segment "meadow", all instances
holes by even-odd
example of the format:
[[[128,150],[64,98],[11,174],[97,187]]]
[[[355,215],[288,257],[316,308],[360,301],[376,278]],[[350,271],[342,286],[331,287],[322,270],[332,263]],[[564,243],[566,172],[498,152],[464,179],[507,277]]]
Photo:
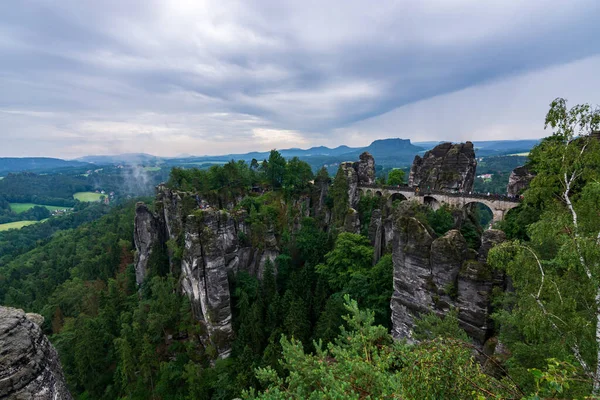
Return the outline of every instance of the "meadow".
[[[19,221],[15,222],[8,223],[2,224],[0,224],[0,231],[6,231],[10,229],[19,229],[25,226],[34,224],[39,222],[41,221]]]
[[[102,194],[93,192],[78,192],[73,195],[73,197],[77,200],[84,202],[93,202],[100,201],[101,196],[107,196]]]
[[[46,208],[51,212],[56,210],[68,208],[69,207],[59,206],[55,206],[39,204],[31,203],[11,203],[10,206],[12,211],[18,214],[22,213],[36,206],[41,206]]]

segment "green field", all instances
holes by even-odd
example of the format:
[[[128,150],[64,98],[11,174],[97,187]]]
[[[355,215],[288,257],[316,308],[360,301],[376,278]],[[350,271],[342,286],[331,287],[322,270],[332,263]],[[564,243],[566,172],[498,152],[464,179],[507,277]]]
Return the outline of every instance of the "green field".
[[[100,201],[100,197],[105,196],[107,196],[99,193],[91,192],[78,192],[73,195],[73,197],[77,200],[84,202],[93,202]]]
[[[60,209],[64,209],[69,207],[64,207],[46,205],[30,203],[11,203],[10,206],[12,211],[18,214],[22,213],[34,207],[35,206],[41,206],[47,208],[50,212]]]
[[[528,156],[529,154],[529,152],[523,152],[521,153],[509,154],[509,156]]]
[[[15,222],[2,224],[0,224],[0,231],[5,231],[11,229],[19,229],[25,226],[34,224],[39,222],[41,221],[19,221]]]
[[[144,167],[144,170],[149,172],[153,172],[160,171],[161,169],[161,167],[155,166],[152,167],[148,166],[149,167]]]

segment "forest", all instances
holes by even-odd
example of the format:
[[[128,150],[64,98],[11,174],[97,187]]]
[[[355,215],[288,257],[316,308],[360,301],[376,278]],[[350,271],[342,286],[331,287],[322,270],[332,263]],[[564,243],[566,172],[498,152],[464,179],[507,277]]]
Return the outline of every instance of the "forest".
[[[415,328],[416,343],[392,340],[390,314],[394,263],[390,248],[374,263],[374,249],[368,238],[368,222],[375,209],[384,209],[378,197],[362,196],[356,208],[362,222],[358,233],[348,232],[344,225],[349,211],[347,177],[341,171],[331,178],[325,168],[314,174],[309,164],[297,158],[287,160],[274,150],[265,161],[233,161],[204,170],[173,168],[166,186],[169,190],[196,194],[219,210],[229,206],[246,216],[252,236],[238,238],[260,248],[267,234],[274,231],[280,247],[279,256],[265,264],[261,279],[241,270],[229,278],[234,336],[230,357],[218,359],[215,348],[204,345],[205,327],[194,318],[189,299],[180,292],[178,271],[169,265],[181,255],[181,243],[171,241],[151,254],[148,276],[138,288],[134,268],[134,199],[109,210],[97,205],[85,207],[58,226],[53,221],[0,234],[0,304],[40,313],[45,319],[43,328],[58,351],[69,388],[77,399],[395,399],[505,399],[580,398],[600,394],[600,334],[600,243],[600,141],[596,132],[600,125],[600,112],[586,104],[569,108],[563,99],[554,100],[544,124],[552,133],[531,151],[527,163],[536,175],[523,195],[523,202],[496,225],[509,239],[490,251],[488,261],[494,269],[510,276],[513,290],[495,292],[492,317],[498,342],[506,349],[499,355],[476,346],[459,324],[455,314],[423,313]],[[471,249],[479,248],[484,227],[476,210],[466,214],[445,206],[434,210],[425,205],[396,202],[389,213],[410,213],[437,238],[454,228],[460,231]],[[325,202],[332,225],[324,227],[321,212],[299,217],[294,208],[300,199],[314,199],[321,185],[330,186]],[[83,179],[77,178],[55,187],[57,198],[71,190],[87,190]],[[404,182],[403,170],[392,170],[379,181]]]

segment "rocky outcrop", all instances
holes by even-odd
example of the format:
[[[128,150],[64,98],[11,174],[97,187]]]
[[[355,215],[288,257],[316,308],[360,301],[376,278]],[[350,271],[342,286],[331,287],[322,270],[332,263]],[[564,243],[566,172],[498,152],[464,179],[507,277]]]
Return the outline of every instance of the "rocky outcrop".
[[[345,174],[348,185],[348,189],[349,205],[353,208],[355,208],[359,199],[358,187],[362,185],[371,185],[375,183],[375,162],[373,156],[367,152],[363,152],[360,156],[360,160],[356,162],[344,162],[340,164],[340,169]]]
[[[360,233],[360,217],[358,211],[352,208],[348,209],[348,210],[344,220],[344,231],[347,232],[356,234]]]
[[[155,206],[157,210],[156,214],[151,213],[145,205],[139,203],[136,208],[135,227],[136,259],[136,277],[140,276],[139,284],[147,272],[147,265],[154,248],[165,246],[169,240],[168,253],[171,272],[179,276],[181,291],[190,298],[194,316],[205,328],[202,338],[204,345],[214,347],[218,356],[225,359],[230,353],[233,334],[231,322],[231,296],[229,288],[229,277],[241,269],[261,279],[267,260],[274,261],[279,254],[278,244],[273,228],[268,226],[261,234],[260,243],[252,243],[252,227],[246,223],[246,211],[236,212],[216,209],[209,206],[204,208],[204,202],[194,194],[173,191],[163,186],[159,186]],[[292,229],[300,226],[300,219],[309,214],[308,199],[302,199],[293,204],[300,209],[297,220],[293,221]]]
[[[416,320],[419,316],[433,311],[443,316],[452,309],[458,309],[459,324],[476,343],[482,346],[492,333],[492,326],[489,318],[491,310],[491,295],[494,287],[502,284],[503,277],[493,272],[486,262],[487,253],[491,247],[505,239],[503,232],[495,230],[488,230],[483,233],[479,253],[469,248],[464,238],[458,230],[451,230],[439,238],[426,226],[413,216],[407,215],[397,215],[394,220],[393,236],[394,291],[391,302],[392,316],[392,333],[394,337],[414,341],[413,330]]]
[[[138,285],[142,284],[148,272],[148,263],[153,251],[163,238],[161,234],[162,228],[157,216],[153,214],[150,210],[144,203],[138,202],[136,205],[136,211],[134,225],[134,242],[136,251],[134,261],[136,277],[136,281]]]
[[[374,249],[373,264],[376,264],[383,255],[389,248],[392,242],[393,235],[392,224],[392,218],[388,216],[384,218],[380,209],[376,209],[372,211],[368,231],[369,239]]]
[[[355,207],[358,202],[359,198],[358,188],[359,184],[357,171],[355,167],[358,163],[350,162],[344,162],[340,164],[340,171],[345,175],[348,187],[348,199],[350,207]]]
[[[318,173],[314,181],[312,198],[313,210],[313,215],[326,226],[329,224],[331,216],[330,210],[326,206],[326,200],[331,182],[331,180],[326,172],[322,173]]]
[[[36,314],[26,314],[21,310],[4,307],[0,307],[0,399],[11,399],[68,400],[72,398],[67,388],[61,368],[57,352],[42,332],[39,323],[43,323],[43,318]]]
[[[373,157],[369,152],[364,152],[359,156],[360,160],[357,162],[356,167],[358,177],[358,181],[360,185],[371,185],[375,183],[375,162]]]
[[[507,186],[507,194],[511,196],[516,196],[522,193],[526,189],[528,188],[529,184],[536,175],[526,166],[521,166],[514,169],[511,173],[509,177],[509,182]]]
[[[473,144],[470,142],[459,144],[454,144],[447,142],[439,145],[427,152],[421,158],[419,155],[415,156],[410,172],[408,183],[410,187],[418,187],[423,191],[427,190],[438,191],[463,192],[469,192],[473,190],[476,166],[477,164]]]

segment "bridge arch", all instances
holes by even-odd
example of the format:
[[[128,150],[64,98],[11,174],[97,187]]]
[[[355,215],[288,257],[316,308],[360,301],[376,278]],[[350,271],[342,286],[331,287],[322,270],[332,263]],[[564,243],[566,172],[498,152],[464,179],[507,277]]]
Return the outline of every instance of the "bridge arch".
[[[378,191],[375,192],[375,196],[380,197],[382,197],[383,196],[382,192],[378,190]]]
[[[408,199],[404,194],[397,192],[395,192],[388,196],[387,201],[387,206],[390,208],[394,206],[394,202],[400,202],[408,200]]]
[[[484,229],[492,224],[497,221],[495,217],[494,209],[493,205],[484,200],[470,200],[464,204],[463,209],[472,212],[474,212],[478,219],[479,225]]]
[[[423,198],[423,203],[431,208],[435,211],[439,209],[441,206],[441,202],[433,196],[429,195],[425,195]]]
[[[408,200],[408,199],[404,194],[397,192],[395,193],[393,193],[390,197],[390,199],[392,203],[397,200],[404,201]]]

